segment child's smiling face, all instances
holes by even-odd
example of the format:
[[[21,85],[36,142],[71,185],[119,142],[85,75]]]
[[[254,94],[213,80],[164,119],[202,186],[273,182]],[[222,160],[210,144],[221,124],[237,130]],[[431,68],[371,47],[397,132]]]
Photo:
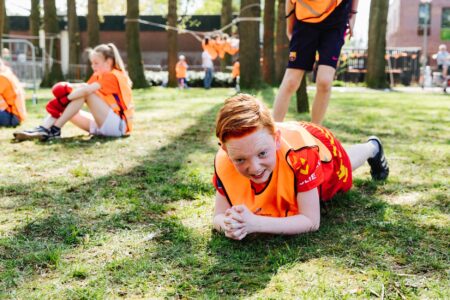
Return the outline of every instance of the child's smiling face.
[[[255,131],[242,137],[236,138],[231,138],[226,141],[222,147],[227,153],[239,173],[252,181],[260,184],[266,182],[269,178],[276,165],[277,159],[276,152],[280,147],[280,134],[278,130],[273,136],[267,129],[263,128]]]

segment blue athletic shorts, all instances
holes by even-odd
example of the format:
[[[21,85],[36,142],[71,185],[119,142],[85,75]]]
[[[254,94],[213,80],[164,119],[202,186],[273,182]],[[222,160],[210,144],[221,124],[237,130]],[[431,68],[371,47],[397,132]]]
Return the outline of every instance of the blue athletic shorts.
[[[18,126],[20,122],[18,118],[14,115],[6,111],[2,110],[0,110],[0,126],[5,127],[14,127]]]
[[[322,21],[318,23],[311,23],[296,21],[294,25],[293,32],[289,47],[289,60],[287,68],[292,68],[301,69],[307,71],[312,71],[316,58],[316,52],[319,53],[318,65],[327,65],[336,68],[338,62],[341,49],[344,43],[345,34],[347,27],[349,13],[351,9],[352,0],[343,0],[339,6],[326,18]]]
[[[294,26],[293,33],[289,47],[289,60],[287,68],[292,68],[301,69],[307,71],[312,71],[316,57],[316,51],[319,55],[318,65],[327,65],[336,68],[338,62],[341,49],[344,44],[344,38],[347,27],[347,23],[342,23],[337,26],[330,28],[325,28],[314,24],[296,21]]]

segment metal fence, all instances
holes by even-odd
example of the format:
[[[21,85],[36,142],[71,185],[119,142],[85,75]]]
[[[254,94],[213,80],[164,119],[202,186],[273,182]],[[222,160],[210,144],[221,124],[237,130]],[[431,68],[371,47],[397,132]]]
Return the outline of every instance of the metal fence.
[[[413,82],[418,82],[420,77],[420,64],[419,60],[420,56],[420,48],[388,48],[385,55],[386,63],[386,75],[388,80],[393,84],[400,83],[404,85],[409,85]],[[367,49],[349,48],[343,48],[341,53],[340,62],[337,72],[337,76],[338,80],[354,82],[363,82],[367,71]]]

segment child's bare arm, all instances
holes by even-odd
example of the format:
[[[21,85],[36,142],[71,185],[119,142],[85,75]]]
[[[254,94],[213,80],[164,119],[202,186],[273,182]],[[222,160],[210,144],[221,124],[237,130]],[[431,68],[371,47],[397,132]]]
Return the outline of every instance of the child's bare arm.
[[[286,0],[285,5],[285,13],[287,17],[290,13],[290,16],[286,18],[286,33],[288,37],[289,40],[291,40],[292,34],[296,16],[295,15],[295,11],[293,12],[294,8],[295,10],[295,6],[290,0]]]
[[[101,88],[100,84],[96,82],[94,82],[94,83],[82,85],[71,92],[68,97],[69,100],[73,100],[75,99],[87,97],[89,95],[95,92]]]
[[[320,207],[319,194],[317,188],[315,188],[309,191],[296,194],[300,213],[299,215],[279,218],[272,217],[260,216],[253,214],[246,206],[241,205],[231,208],[240,214],[245,224],[245,228],[241,230],[247,233],[265,233],[290,235],[314,231],[318,230],[320,225]]]
[[[216,192],[215,203],[214,213],[214,217],[213,221],[214,227],[217,231],[226,231],[226,228],[227,229],[225,225],[224,220],[226,218],[225,214],[226,212],[230,207],[229,203],[228,203],[227,199],[218,192]]]

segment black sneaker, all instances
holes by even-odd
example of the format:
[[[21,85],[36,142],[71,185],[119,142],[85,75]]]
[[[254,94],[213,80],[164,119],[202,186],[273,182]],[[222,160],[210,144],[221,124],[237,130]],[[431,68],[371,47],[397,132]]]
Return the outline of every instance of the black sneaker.
[[[13,133],[14,137],[17,141],[22,141],[38,139],[39,140],[44,140],[47,138],[49,130],[43,126],[39,126],[35,128],[30,130],[18,131]]]
[[[370,136],[372,137],[369,137],[368,141],[374,141],[378,143],[379,148],[379,152],[374,157],[367,160],[371,168],[370,172],[373,180],[386,180],[389,174],[389,167],[385,156],[384,153],[382,144],[379,138],[375,136]]]
[[[54,139],[61,138],[61,128],[57,127],[54,125],[47,131],[47,135],[45,139],[44,140]]]

